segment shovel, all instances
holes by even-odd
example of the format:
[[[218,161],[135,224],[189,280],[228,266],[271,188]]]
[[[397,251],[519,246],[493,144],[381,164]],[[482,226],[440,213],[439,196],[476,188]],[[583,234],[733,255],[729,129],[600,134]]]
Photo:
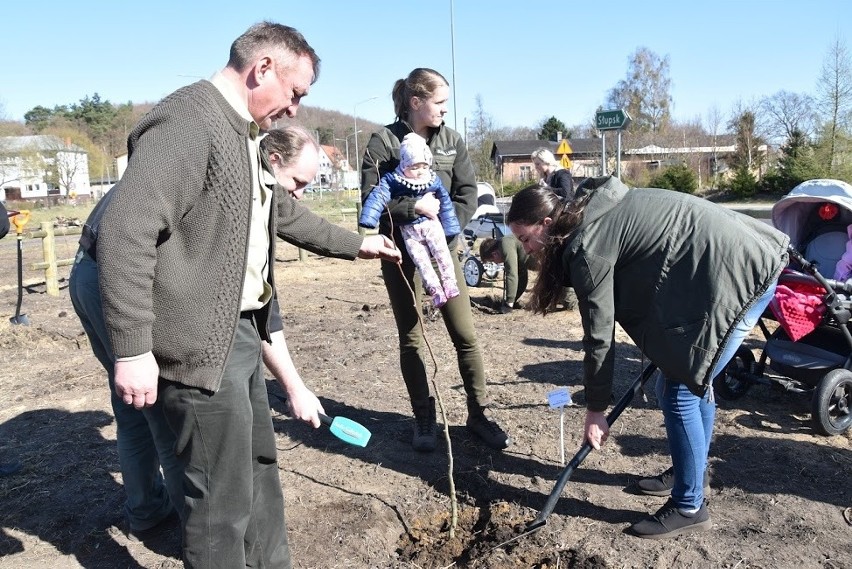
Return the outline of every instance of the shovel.
[[[332,418],[320,412],[319,417],[322,423],[329,426],[332,434],[343,441],[356,446],[365,447],[370,439],[371,435],[370,431],[359,423],[344,417],[339,417]]]
[[[589,442],[585,441],[578,451],[563,470],[559,477],[544,506],[535,519],[527,525],[522,533],[493,547],[492,550],[502,547],[523,537],[535,532],[545,525],[548,517],[553,511],[565,486],[575,471],[593,449]],[[631,402],[637,393],[641,391],[643,386],[658,368],[650,362],[633,382],[628,390],[615,405],[606,418],[607,424],[611,427],[615,421]]]
[[[16,228],[17,242],[17,266],[18,292],[15,316],[10,318],[11,323],[17,325],[29,325],[30,321],[28,315],[20,313],[22,301],[23,283],[22,277],[23,273],[23,247],[22,243],[23,237],[23,230],[30,218],[30,210],[20,210],[22,211],[8,212],[8,214]]]

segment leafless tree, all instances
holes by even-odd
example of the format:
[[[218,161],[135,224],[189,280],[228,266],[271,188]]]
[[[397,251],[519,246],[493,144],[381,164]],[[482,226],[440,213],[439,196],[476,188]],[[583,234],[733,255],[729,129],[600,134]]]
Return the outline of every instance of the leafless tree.
[[[39,152],[33,148],[19,148],[8,139],[0,138],[0,186],[17,181],[23,182],[29,178],[35,177],[44,169],[45,161]]]
[[[2,138],[0,138],[0,187],[10,182],[18,180],[20,176],[20,171],[16,163],[13,153],[10,151],[8,142]]]
[[[75,189],[74,184],[86,167],[85,151],[73,144],[68,139],[64,140],[58,137],[50,137],[55,141],[49,144],[49,158],[53,162],[49,165],[47,180],[65,190],[65,194],[70,196]]]
[[[607,94],[607,105],[611,108],[622,108],[627,110],[633,120],[630,131],[644,130],[655,134],[665,129],[670,119],[672,98],[670,93],[671,87],[669,56],[661,57],[646,47],[639,47],[629,58],[627,76],[616,84]]]
[[[479,180],[494,181],[495,175],[494,167],[490,158],[491,152],[495,138],[495,128],[493,118],[484,109],[481,95],[477,94],[475,100],[474,116],[467,130],[466,140],[471,160]]]
[[[815,125],[814,102],[810,95],[794,93],[782,90],[769,97],[764,98],[759,104],[759,109],[765,120],[767,139],[776,145],[780,145],[791,138],[793,133],[797,131],[807,137],[813,135]]]
[[[708,111],[706,117],[706,126],[709,133],[712,149],[712,155],[711,188],[715,190],[718,179],[718,153],[719,139],[724,121],[721,111],[717,105],[713,105]]]
[[[499,127],[494,130],[494,140],[536,140],[538,132],[540,132],[540,129],[521,126],[519,127]]]
[[[763,157],[757,149],[766,142],[760,132],[755,105],[744,105],[740,102],[736,106],[728,124],[729,130],[735,133],[737,148],[732,158],[733,166],[737,168],[742,168],[751,172],[758,170],[758,180],[762,175]]]
[[[825,139],[827,155],[826,164],[830,172],[834,171],[835,163],[838,153],[838,143],[843,133],[848,134],[850,124],[852,120],[852,60],[845,43],[837,36],[831,45],[823,63],[820,75],[817,84],[817,102]]]

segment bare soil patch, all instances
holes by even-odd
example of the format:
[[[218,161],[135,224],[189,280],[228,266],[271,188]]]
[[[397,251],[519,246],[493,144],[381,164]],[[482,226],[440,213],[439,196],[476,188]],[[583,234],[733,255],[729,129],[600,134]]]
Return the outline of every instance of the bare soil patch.
[[[288,418],[276,397],[269,397],[279,444],[279,465],[296,568],[532,567],[537,568],[711,567],[744,568],[814,567],[852,568],[852,434],[828,438],[813,434],[809,424],[810,398],[758,386],[737,402],[721,401],[712,453],[711,531],[662,542],[639,540],[624,533],[625,527],[661,506],[663,499],[639,495],[632,489],[637,479],[669,467],[662,422],[651,387],[621,416],[605,449],[591,454],[571,480],[547,525],[535,534],[494,550],[536,516],[559,474],[559,413],[548,408],[546,392],[567,385],[577,405],[565,409],[565,459],[578,450],[584,412],[579,317],[571,311],[540,317],[521,310],[504,316],[490,308],[500,292],[500,282],[472,290],[473,311],[489,374],[495,416],[515,440],[507,452],[492,452],[480,447],[464,429],[464,395],[450,342],[440,318],[424,323],[438,364],[438,378],[448,410],[461,515],[454,539],[447,534],[449,502],[446,447],[427,455],[412,452],[410,406],[399,374],[396,331],[377,263],[360,261],[353,263],[310,256],[301,262],[294,248],[281,244],[277,269],[288,342],[304,378],[321,398],[329,414],[350,417],[373,431],[367,448],[354,447]],[[38,283],[24,291],[22,309],[31,319],[30,327],[9,325],[17,301],[14,238],[0,241],[0,398],[0,464],[21,469],[0,478],[0,567],[180,568],[178,536],[146,544],[129,542],[121,532],[123,499],[106,378],[93,356],[63,286],[61,297],[49,297]],[[642,368],[642,357],[626,336],[620,334],[616,393],[622,393]],[[33,242],[24,251],[27,264],[36,261],[40,251]],[[58,245],[60,257],[72,257],[75,247],[72,241]],[[39,274],[26,270],[25,281]]]

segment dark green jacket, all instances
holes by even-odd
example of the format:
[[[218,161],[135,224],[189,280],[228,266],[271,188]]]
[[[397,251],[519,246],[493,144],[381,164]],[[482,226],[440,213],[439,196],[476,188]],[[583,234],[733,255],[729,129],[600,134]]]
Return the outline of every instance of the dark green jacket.
[[[515,235],[510,234],[500,238],[500,251],[503,258],[504,284],[504,302],[514,303],[525,291],[528,281],[528,264],[532,261]]]
[[[603,412],[611,399],[614,364],[614,337],[616,321],[642,351],[669,379],[683,383],[696,395],[702,396],[712,380],[709,376],[732,329],[758,297],[774,282],[787,261],[787,236],[766,224],[694,196],[667,190],[629,188],[613,177],[586,180],[577,194],[592,193],[579,228],[569,237],[562,257],[567,285],[575,288],[584,329],[584,379],[588,409]]]
[[[7,210],[6,210],[4,205],[0,202],[0,238],[3,238],[8,232],[10,228],[10,223]]]
[[[460,226],[464,228],[469,222],[477,208],[477,197],[476,176],[463,138],[455,131],[443,125],[431,131],[427,143],[433,155],[433,167],[447,190],[454,205]],[[394,170],[399,163],[399,145],[404,136],[413,131],[405,121],[398,120],[372,134],[363,158],[361,177],[362,204],[383,175]],[[397,243],[403,242],[399,233],[399,225],[411,222],[420,217],[414,210],[416,199],[411,197],[399,197],[391,199],[387,206],[392,216],[397,235]],[[380,219],[380,232],[390,236],[390,223],[386,212]],[[407,254],[403,247],[403,255]]]

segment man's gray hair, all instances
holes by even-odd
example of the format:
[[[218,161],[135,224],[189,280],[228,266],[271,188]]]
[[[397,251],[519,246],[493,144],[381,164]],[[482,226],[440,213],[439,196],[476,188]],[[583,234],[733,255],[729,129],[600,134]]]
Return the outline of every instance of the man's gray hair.
[[[301,33],[294,28],[268,21],[264,21],[253,25],[234,41],[231,46],[228,66],[240,72],[244,71],[259,58],[268,55],[275,55],[283,52],[291,57],[277,57],[285,61],[293,57],[309,57],[312,63],[314,75],[313,82],[319,78],[320,62],[319,57]]]

